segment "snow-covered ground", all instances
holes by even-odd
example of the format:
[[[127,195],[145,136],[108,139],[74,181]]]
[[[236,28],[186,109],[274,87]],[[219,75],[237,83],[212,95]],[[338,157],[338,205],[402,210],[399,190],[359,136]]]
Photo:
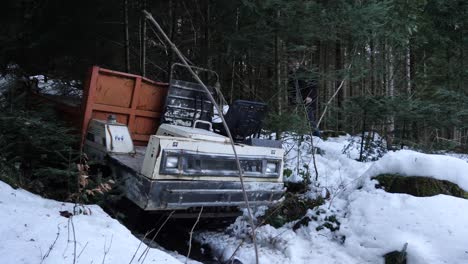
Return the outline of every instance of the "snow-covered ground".
[[[77,97],[81,97],[83,92],[80,87],[81,87],[81,82],[75,80],[67,81],[62,80],[58,79],[53,79],[47,78],[43,75],[36,75],[34,76],[30,76],[29,79],[37,82],[37,91],[43,94],[52,95],[62,96]],[[7,74],[0,77],[0,94],[19,81],[23,82],[25,81],[18,77],[11,74]],[[22,82],[20,85],[24,85]]]
[[[359,154],[356,147],[346,154],[342,154],[344,149],[354,139],[349,136],[343,136],[325,141],[315,138],[315,145],[325,152],[322,156],[316,155],[316,162],[319,175],[318,181],[308,195],[312,197],[328,192],[331,197],[319,209],[309,210],[307,215],[318,219],[294,231],[292,227],[294,223],[289,223],[279,229],[268,225],[256,229],[257,239],[259,247],[260,263],[384,263],[383,255],[392,251],[401,250],[407,244],[408,264],[439,263],[468,263],[468,200],[444,195],[429,197],[416,197],[405,194],[392,194],[375,188],[376,181],[370,177],[383,173],[398,173],[404,176],[424,176],[448,180],[458,184],[462,188],[468,191],[468,162],[457,158],[440,155],[429,155],[407,150],[388,153],[378,161],[362,163],[355,161]],[[250,229],[241,218],[225,233],[204,232],[196,236],[199,240],[211,246],[219,259],[237,259],[244,264],[255,263],[254,250],[248,234]],[[289,180],[298,181],[307,170],[302,164],[308,164],[310,175],[315,176],[310,151],[310,145],[304,142],[299,149],[293,140],[289,140],[284,143],[287,154],[287,168],[293,170]],[[340,230],[333,232],[326,228],[317,231],[317,228],[326,216],[335,216],[340,223]],[[323,211],[319,216],[316,211]]]
[[[143,244],[139,247],[140,241],[127,229],[116,220],[107,215],[98,205],[86,206],[85,210],[91,214],[81,214],[68,218],[60,215],[61,211],[73,212],[74,204],[59,202],[42,198],[23,190],[16,190],[0,181],[0,263],[10,264],[23,263],[119,263],[129,263],[133,255],[137,252],[133,263],[143,263],[137,260],[147,247]],[[172,256],[162,251],[151,248],[146,257],[145,263],[183,263]]]
[[[444,155],[429,155],[407,150],[387,153],[383,158],[373,162],[358,162],[354,160],[360,155],[356,147],[351,148],[343,155],[343,150],[354,140],[350,135],[323,141],[315,137],[315,145],[321,149],[323,155],[316,155],[316,162],[319,176],[308,196],[313,198],[325,194],[329,196],[324,205],[307,212],[307,216],[315,219],[295,230],[292,222],[278,228],[267,225],[257,227],[256,231],[261,263],[384,263],[383,255],[394,250],[400,250],[407,244],[408,264],[439,263],[468,263],[468,200],[444,195],[429,197],[416,197],[404,194],[393,194],[375,188],[376,182],[370,177],[383,173],[397,173],[404,176],[424,176],[448,180],[458,184],[463,189],[468,190],[468,162],[456,157]],[[74,205],[45,199],[22,190],[15,190],[0,181],[0,263],[72,263],[75,255],[77,263],[128,263],[138,248],[134,263],[142,263],[137,261],[145,246],[136,238],[126,228],[110,217],[97,206],[87,206],[88,214],[75,215],[71,219],[60,215],[60,211],[73,212]],[[250,240],[249,227],[245,219],[239,217],[234,224],[224,232],[203,232],[196,235],[197,240],[209,245],[217,258],[224,261],[232,257],[244,264],[255,263],[253,245]],[[288,154],[286,168],[291,170],[290,181],[300,181],[305,174],[315,175],[309,144],[304,141],[299,149],[292,137],[285,142],[284,147]],[[183,256],[151,248],[144,263],[178,263],[186,261]],[[319,228],[326,218],[335,217],[340,224],[339,230],[333,232],[326,228]]]
[[[42,94],[57,95],[67,96],[82,97],[82,90],[78,88],[81,87],[81,83],[79,81],[73,80],[67,82],[63,80],[46,78],[46,76],[42,75],[37,75],[33,76],[29,76],[30,80],[34,80],[37,81],[37,87]]]

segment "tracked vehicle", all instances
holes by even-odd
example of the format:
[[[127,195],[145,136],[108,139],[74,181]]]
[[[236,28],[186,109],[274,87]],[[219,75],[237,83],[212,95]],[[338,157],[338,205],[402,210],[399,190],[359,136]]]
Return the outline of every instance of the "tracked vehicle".
[[[171,79],[168,84],[155,82],[140,76],[105,69],[95,66],[91,70],[85,85],[82,103],[74,106],[57,103],[57,107],[63,112],[73,116],[75,121],[81,120],[82,143],[84,151],[92,161],[97,161],[110,167],[112,174],[123,182],[126,197],[145,211],[161,211],[174,210],[185,212],[201,207],[217,211],[219,215],[245,205],[237,168],[231,144],[222,126],[218,123],[213,122],[214,111],[212,102],[208,98],[205,91],[196,83],[175,78],[175,74],[171,74]],[[266,105],[262,103],[239,100],[234,102],[224,116],[235,141],[235,145],[243,172],[246,192],[251,205],[266,205],[276,202],[283,195],[283,152],[280,141],[260,139],[254,136],[260,132],[262,120],[266,112]],[[175,64],[173,70],[184,66]],[[217,89],[209,87],[215,95]],[[206,71],[195,67],[199,71]]]

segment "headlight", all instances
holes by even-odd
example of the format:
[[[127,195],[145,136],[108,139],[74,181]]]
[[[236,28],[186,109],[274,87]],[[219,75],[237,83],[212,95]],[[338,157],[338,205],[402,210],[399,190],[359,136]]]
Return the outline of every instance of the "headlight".
[[[278,171],[278,163],[274,162],[267,162],[266,167],[266,173],[277,173]]]
[[[168,168],[177,168],[178,166],[178,159],[179,161],[178,157],[172,156],[170,156],[166,158],[166,160],[165,167]]]

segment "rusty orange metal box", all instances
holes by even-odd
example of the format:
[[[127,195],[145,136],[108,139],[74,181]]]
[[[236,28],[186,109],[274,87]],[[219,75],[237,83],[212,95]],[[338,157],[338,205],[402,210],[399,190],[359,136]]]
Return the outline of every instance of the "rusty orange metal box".
[[[168,88],[168,84],[164,83],[156,82],[141,76],[101,68],[93,65],[84,86],[83,99],[81,106],[82,119],[81,130],[82,139],[85,136],[89,121],[93,119],[106,120],[110,114],[114,114],[118,122],[127,125],[135,145],[147,145],[150,135],[155,134],[159,126],[164,106]]]
[[[107,118],[110,114],[114,114],[118,122],[127,125],[135,145],[146,146],[151,135],[155,134],[159,126],[164,106],[168,88],[168,84],[153,81],[138,75],[131,74],[105,69],[94,65],[90,70],[84,83],[83,96],[80,100],[59,96],[42,94],[35,92],[31,92],[31,97],[36,104],[52,104],[60,118],[80,132],[82,144],[87,131],[89,123],[91,119],[107,120]]]

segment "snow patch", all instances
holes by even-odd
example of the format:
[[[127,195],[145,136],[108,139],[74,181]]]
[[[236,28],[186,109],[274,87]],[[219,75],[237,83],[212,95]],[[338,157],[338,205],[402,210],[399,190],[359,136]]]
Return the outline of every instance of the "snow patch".
[[[384,263],[383,255],[395,250],[401,250],[407,242],[408,264],[437,263],[468,263],[468,200],[444,195],[429,197],[416,197],[405,194],[393,194],[375,188],[375,181],[371,181],[370,177],[383,173],[397,173],[410,176],[424,176],[451,181],[466,189],[468,185],[468,165],[465,161],[452,157],[440,155],[430,155],[407,150],[388,153],[376,162],[358,162],[354,159],[359,152],[352,152],[350,156],[343,154],[343,149],[350,140],[350,135],[324,140],[314,138],[315,146],[323,150],[325,154],[316,156],[316,162],[319,173],[318,181],[307,195],[313,197],[320,193],[320,188],[325,189],[330,193],[330,199],[318,209],[308,211],[307,216],[317,218],[296,230],[291,229],[295,222],[288,223],[280,228],[274,228],[268,225],[256,229],[261,263],[345,263],[349,264],[372,263]],[[220,260],[226,261],[233,255],[245,264],[255,263],[255,255],[249,233],[250,226],[239,217],[233,227],[224,233],[212,232],[199,233],[196,238],[201,242],[209,245]],[[307,163],[313,176],[313,165],[311,155],[310,142],[302,142],[298,147],[298,137],[291,136],[284,141],[283,146],[287,154],[285,167],[294,171],[289,180],[298,181],[302,180],[296,169]],[[333,216],[341,223],[339,231],[333,232],[326,228],[318,228],[324,216]],[[323,211],[323,215],[316,215],[317,210]],[[365,188],[357,189],[362,183]]]
[[[352,194],[349,200],[348,217],[343,219],[340,232],[346,236],[345,246],[347,251],[362,258],[363,262],[376,263],[383,263],[382,255],[395,250],[401,250],[406,242],[408,245],[407,251],[408,257],[408,263],[414,264],[437,263],[465,263],[468,259],[468,207],[468,200],[443,195],[439,195],[431,197],[416,197],[404,194],[391,194],[378,189],[371,192],[359,191]]]
[[[74,204],[61,202],[45,199],[21,189],[15,190],[5,183],[0,182],[0,236],[3,240],[0,244],[0,263],[72,263],[75,255],[73,232],[74,227],[76,242],[76,253],[77,263],[104,263],[105,250],[109,252],[105,257],[105,263],[128,263],[139,246],[140,242],[131,232],[114,219],[109,216],[97,205],[85,206],[93,213],[89,215],[79,215],[73,216],[73,223],[67,218],[60,216],[60,211],[66,211],[73,212]],[[175,258],[164,252],[151,248],[144,263],[182,263]],[[136,256],[136,260],[146,247],[143,243]],[[138,263],[135,259],[133,263]]]
[[[31,80],[37,81],[37,87],[42,94],[55,95],[65,96],[82,97],[83,91],[78,87],[81,87],[81,82],[75,80],[67,81],[62,80],[58,79],[53,79],[47,78],[43,75],[36,75],[28,77]]]

